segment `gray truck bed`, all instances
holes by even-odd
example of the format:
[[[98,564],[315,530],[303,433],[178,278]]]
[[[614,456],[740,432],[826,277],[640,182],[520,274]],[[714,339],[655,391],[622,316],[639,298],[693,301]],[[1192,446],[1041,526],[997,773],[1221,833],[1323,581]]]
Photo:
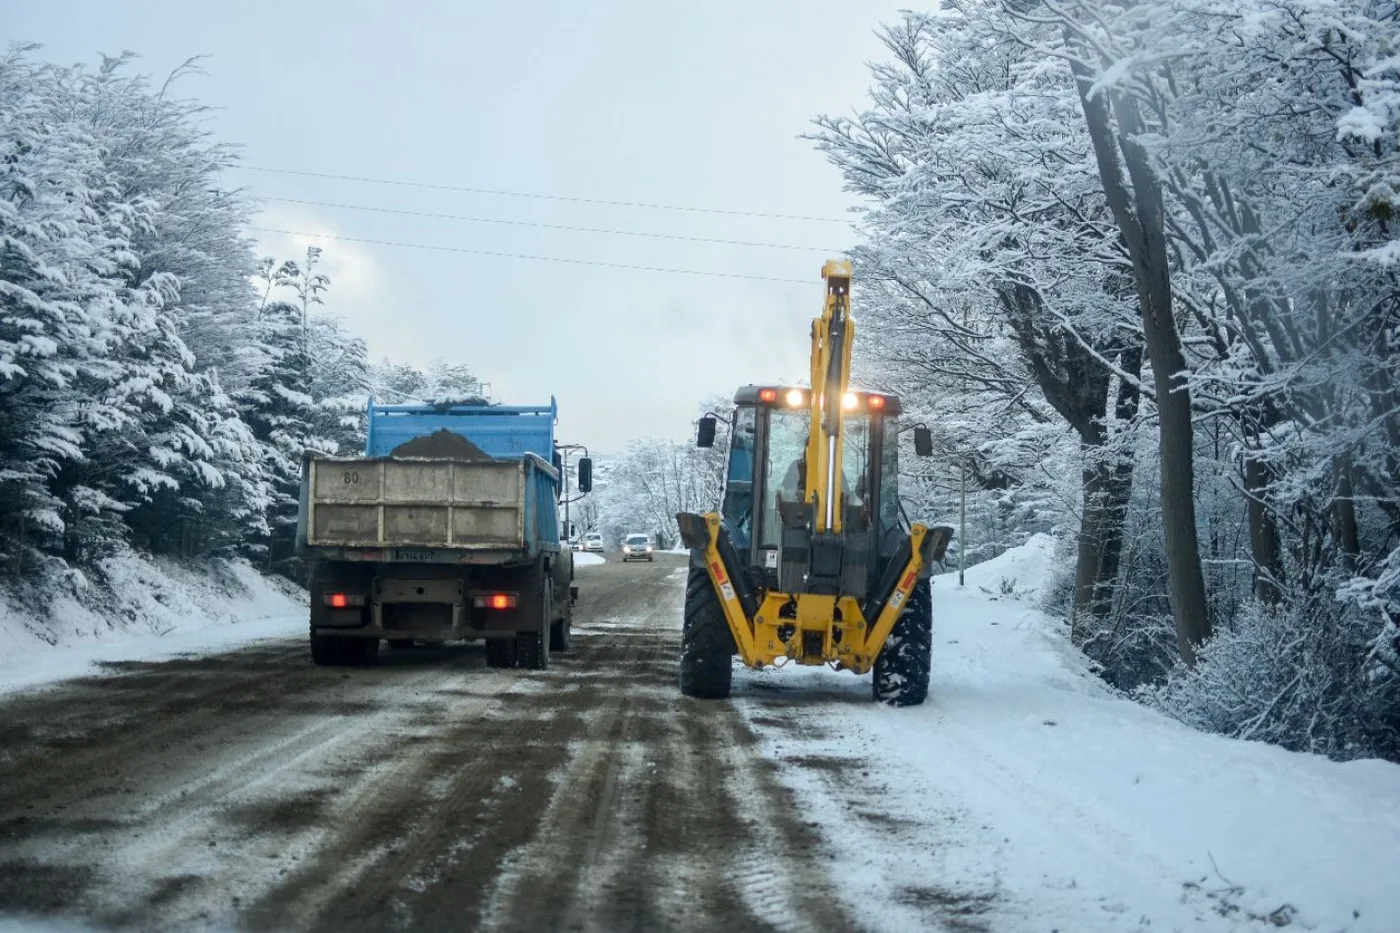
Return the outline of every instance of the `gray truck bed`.
[[[308,463],[305,541],[310,547],[365,548],[404,546],[422,548],[505,550],[535,550],[536,542],[527,539],[527,461],[468,461],[416,459],[314,457]]]

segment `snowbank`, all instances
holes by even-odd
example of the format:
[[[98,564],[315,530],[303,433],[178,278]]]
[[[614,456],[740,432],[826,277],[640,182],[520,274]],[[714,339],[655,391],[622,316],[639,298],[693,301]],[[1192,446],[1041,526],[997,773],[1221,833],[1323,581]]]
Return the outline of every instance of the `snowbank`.
[[[586,552],[576,552],[574,555],[574,563],[575,567],[581,567],[601,565],[606,563],[605,559],[601,554]]]
[[[1053,569],[1053,540],[1040,535],[1020,548],[969,569],[963,589],[952,574],[934,578],[935,656],[931,700],[921,708],[897,710],[871,704],[869,679],[806,668],[736,675],[735,696],[789,783],[818,808],[814,815],[838,860],[834,872],[852,903],[889,904],[884,930],[925,930],[934,921],[992,930],[1263,929],[1286,922],[1305,929],[1392,931],[1400,926],[1400,766],[1375,760],[1344,763],[1198,732],[1114,693],[1088,671],[1084,658],[1070,646],[1066,624],[1031,608]]]
[[[154,560],[129,553],[109,559],[104,566],[111,582],[110,592],[99,592],[76,577],[70,586],[54,585],[41,594],[28,593],[23,600],[0,593],[0,692],[82,675],[101,662],[154,659],[183,653],[219,650],[258,638],[304,634],[307,622],[304,593],[286,581],[265,577],[244,561],[214,561],[197,568],[165,560]]]

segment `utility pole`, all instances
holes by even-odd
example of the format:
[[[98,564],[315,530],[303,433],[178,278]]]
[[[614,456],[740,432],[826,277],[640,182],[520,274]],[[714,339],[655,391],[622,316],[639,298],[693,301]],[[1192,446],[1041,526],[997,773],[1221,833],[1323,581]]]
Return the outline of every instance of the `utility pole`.
[[[958,557],[959,587],[964,586],[966,538],[966,511],[967,477],[966,460],[962,457],[961,464],[960,523],[958,545]]]
[[[967,546],[966,529],[967,468],[966,450],[960,457],[960,523],[958,540],[959,587],[964,587],[965,555]],[[963,325],[965,330],[969,329],[969,317],[970,307],[966,302],[963,307]],[[965,392],[967,381],[965,377],[962,381]]]

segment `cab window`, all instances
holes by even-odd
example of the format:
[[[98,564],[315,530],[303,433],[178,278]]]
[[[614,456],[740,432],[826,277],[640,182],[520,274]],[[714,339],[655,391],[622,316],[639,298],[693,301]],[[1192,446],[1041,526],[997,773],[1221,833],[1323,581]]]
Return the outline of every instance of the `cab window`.
[[[751,532],[756,421],[756,411],[753,405],[738,407],[735,412],[724,497],[721,513],[739,539],[736,543],[741,547],[746,547]]]

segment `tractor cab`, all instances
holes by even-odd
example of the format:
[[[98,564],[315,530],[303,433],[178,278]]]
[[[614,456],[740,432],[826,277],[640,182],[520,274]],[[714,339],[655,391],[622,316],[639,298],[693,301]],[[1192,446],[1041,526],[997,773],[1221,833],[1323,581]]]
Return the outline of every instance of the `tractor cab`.
[[[749,578],[758,589],[778,589],[784,513],[807,501],[805,457],[809,446],[811,417],[810,390],[804,388],[748,385],[735,392],[724,493],[720,513],[735,548]],[[862,594],[870,587],[869,575],[896,550],[907,535],[902,527],[897,487],[899,443],[896,417],[902,412],[898,397],[881,393],[849,391],[843,397],[844,430],[842,435],[841,478],[843,524],[848,536],[865,535],[865,552],[875,559],[864,560]],[[705,448],[713,444],[716,417],[709,415],[701,421],[697,442]]]

